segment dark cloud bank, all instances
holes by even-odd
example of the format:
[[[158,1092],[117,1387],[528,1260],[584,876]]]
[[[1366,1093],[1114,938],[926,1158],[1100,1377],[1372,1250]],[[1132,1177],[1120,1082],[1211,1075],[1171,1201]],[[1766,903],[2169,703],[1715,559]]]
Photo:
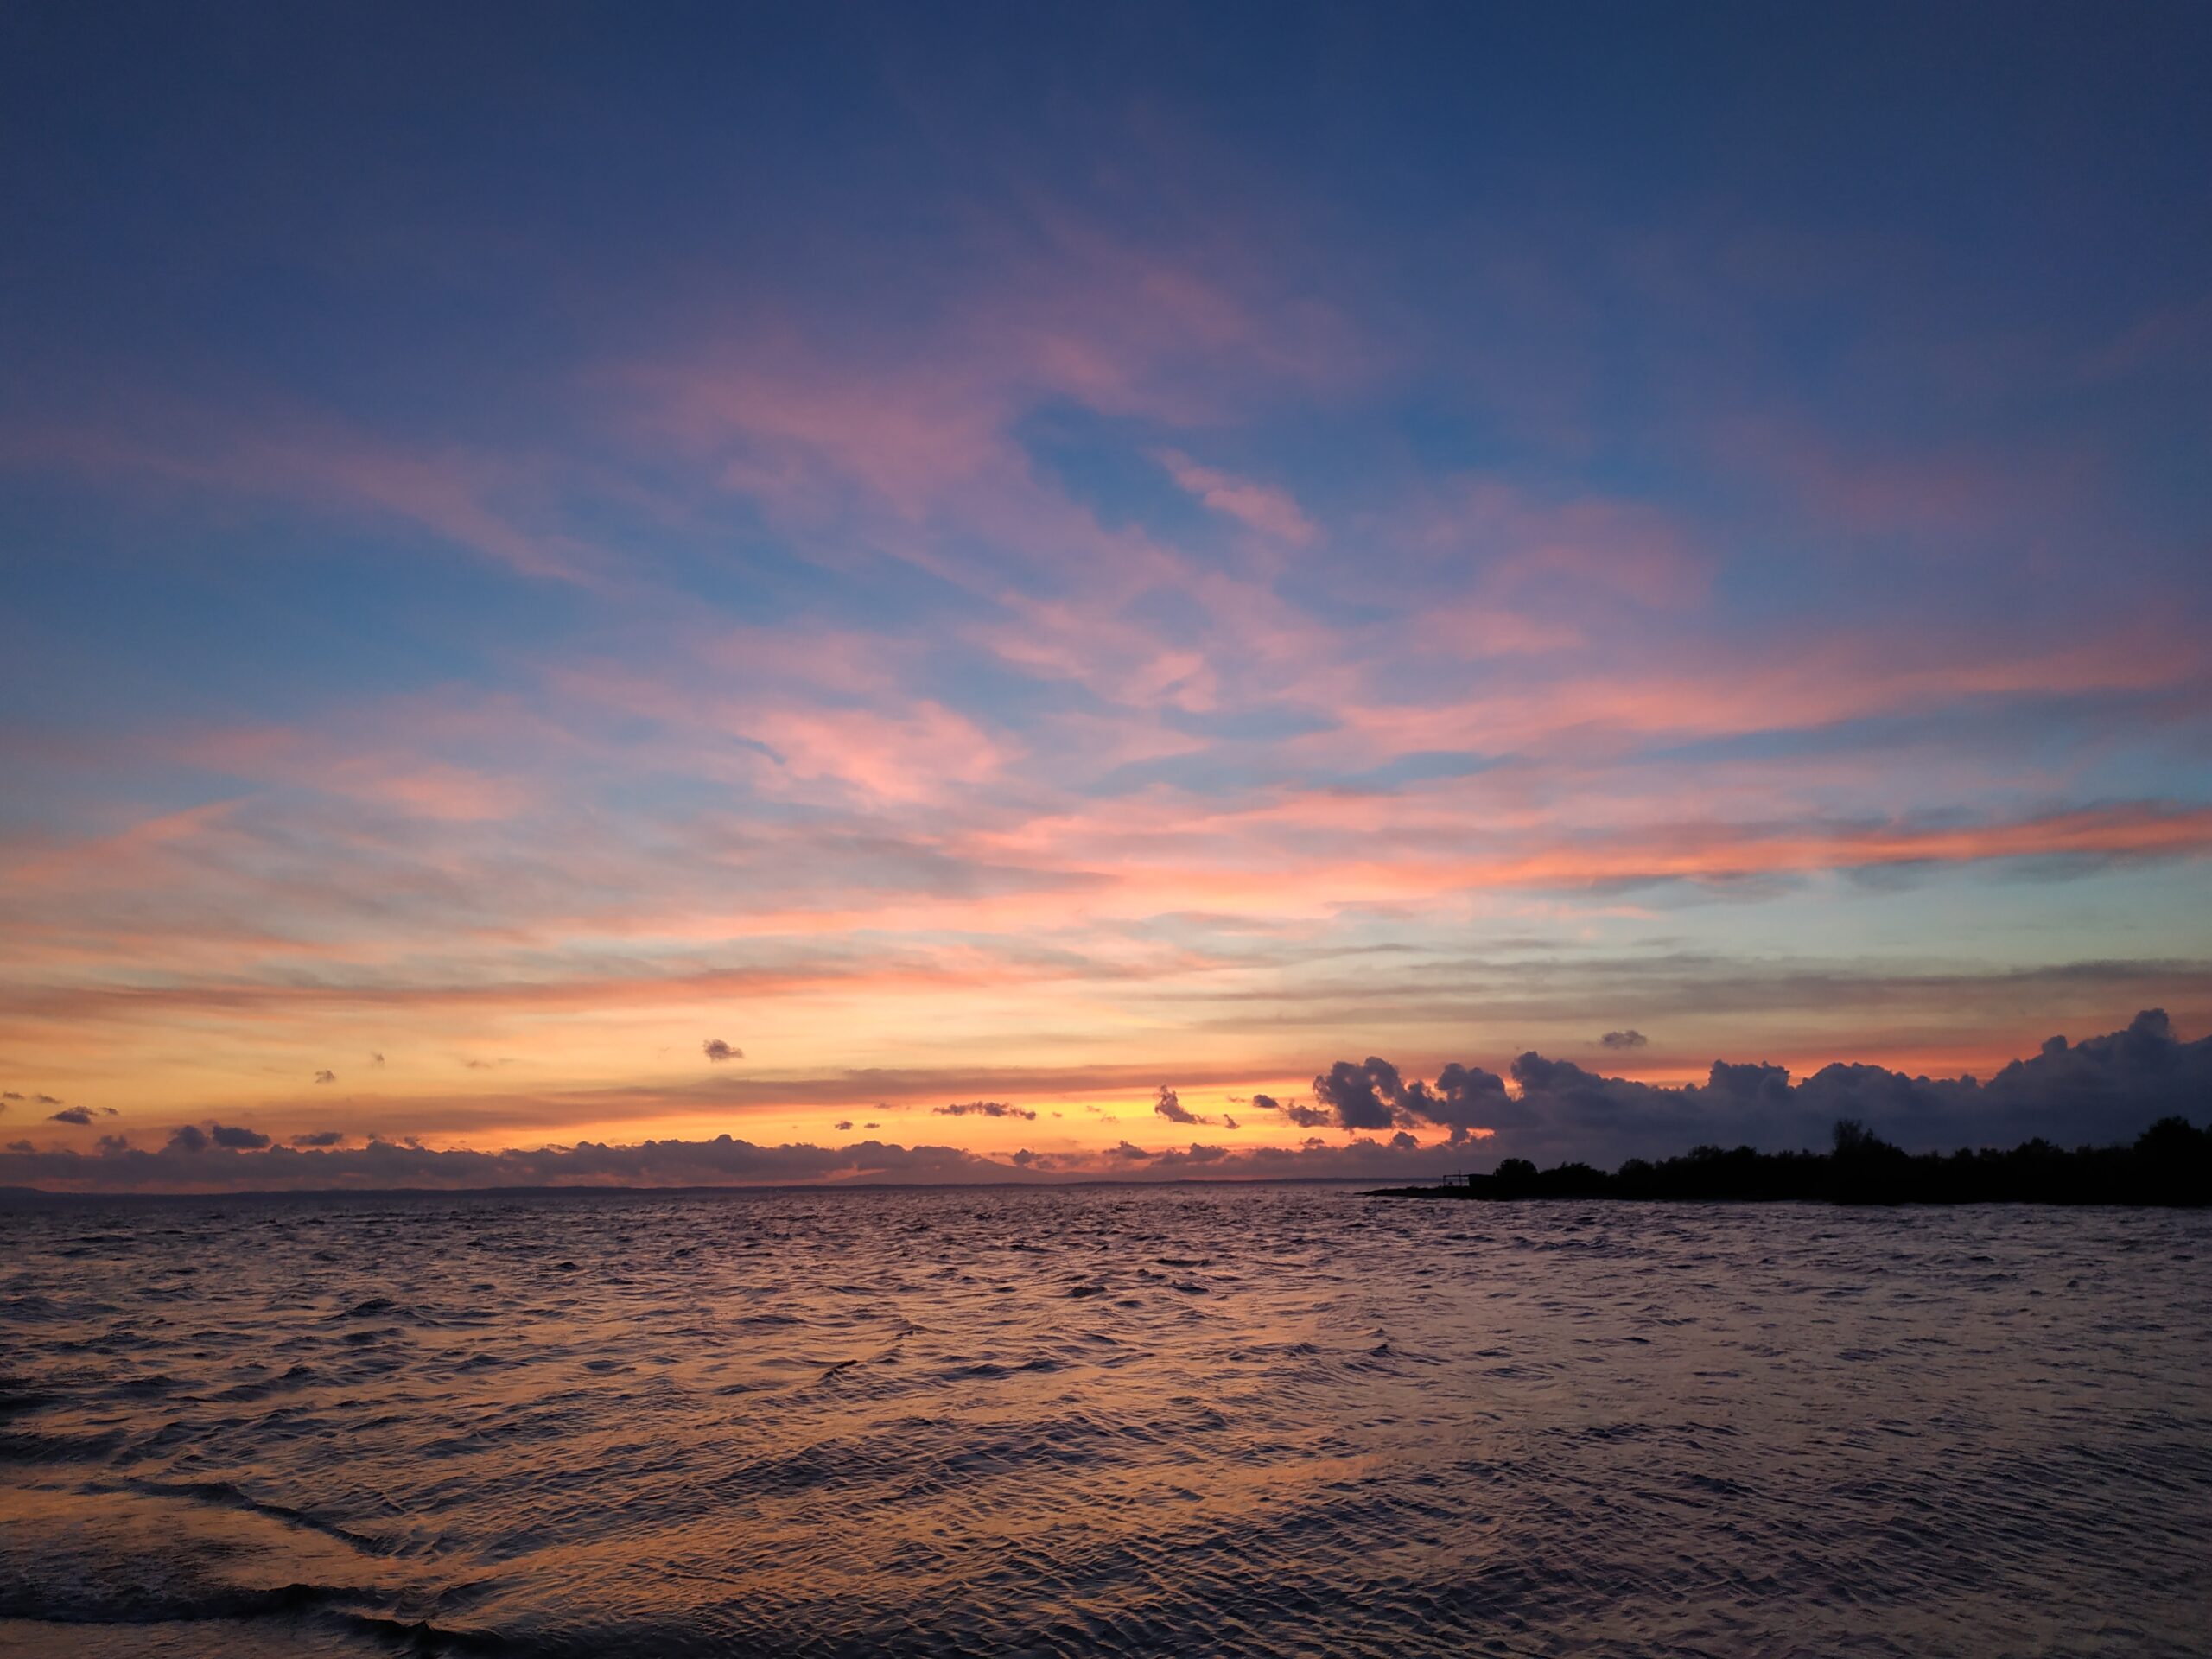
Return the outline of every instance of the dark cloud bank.
[[[2015,1144],[2038,1136],[2065,1146],[2126,1141],[2169,1114],[2200,1119],[2212,1110],[2212,1038],[2178,1041],[2163,1010],[2145,1010],[2124,1030],[2074,1044],[2053,1036],[2032,1058],[2013,1061],[1989,1078],[1929,1079],[1864,1064],[1834,1064],[1798,1083],[1780,1065],[1714,1062],[1706,1083],[1673,1089],[1593,1073],[1573,1063],[1526,1052],[1509,1067],[1517,1096],[1497,1072],[1455,1064],[1444,1068],[1433,1083],[1406,1079],[1387,1060],[1340,1061],[1314,1080],[1313,1096],[1327,1122],[1349,1129],[1445,1128],[1459,1141],[1481,1127],[1495,1132],[1481,1142],[1484,1154],[1547,1160],[1580,1159],[1609,1166],[1630,1157],[1663,1157],[1703,1143],[1778,1150],[1822,1146],[1837,1119],[1857,1118],[1891,1142],[1914,1150]]]
[[[1083,1179],[1406,1178],[1520,1157],[1544,1163],[1579,1158],[1609,1168],[1629,1157],[1662,1158],[1706,1144],[1777,1150],[1825,1146],[1836,1119],[1853,1118],[1907,1150],[2011,1145],[2038,1135],[2066,1147],[2129,1141],[2158,1118],[2178,1114],[2198,1122],[2212,1114],[2212,1038],[2177,1040],[2164,1012],[2148,1010],[2117,1033],[2073,1044],[2060,1037],[1985,1080],[1918,1078],[1869,1065],[1833,1065],[1799,1083],[1777,1065],[1715,1062],[1705,1084],[1675,1089],[1608,1077],[1529,1052],[1509,1067],[1517,1095],[1497,1072],[1455,1063],[1430,1080],[1408,1077],[1382,1058],[1337,1062],[1315,1079],[1313,1103],[1254,1096],[1252,1106],[1280,1121],[1349,1134],[1348,1141],[1312,1134],[1296,1148],[1118,1147],[1101,1154],[1020,1153],[1001,1160],[954,1147],[862,1141],[840,1147],[764,1146],[730,1137],[486,1152],[444,1151],[375,1139],[349,1148],[333,1130],[280,1145],[249,1127],[188,1124],[155,1149],[104,1135],[94,1151],[35,1149],[25,1141],[0,1150],[0,1185],[99,1191],[785,1184],[817,1181],[939,1182]],[[1034,1116],[1001,1102],[977,1102],[938,1109],[950,1116]],[[1423,1150],[1414,1131],[1447,1130],[1449,1143]]]

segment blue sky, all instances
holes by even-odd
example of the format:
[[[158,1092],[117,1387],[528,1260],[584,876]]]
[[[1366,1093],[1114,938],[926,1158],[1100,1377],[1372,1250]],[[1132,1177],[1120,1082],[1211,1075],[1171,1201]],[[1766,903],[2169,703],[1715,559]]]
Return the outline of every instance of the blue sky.
[[[0,22],[0,1083],[99,1108],[101,1124],[30,1124],[37,1149],[212,1121],[476,1147],[722,1132],[833,1147],[862,1119],[979,1156],[1089,1160],[1164,1131],[1156,1087],[1177,1087],[1233,1155],[1304,1145],[1303,1127],[1236,1102],[1294,1098],[1340,1057],[1502,1065],[1526,1049],[1670,1084],[1726,1058],[1973,1071],[2164,1007],[2185,1037],[2212,1016],[2212,715],[2206,558],[2212,526],[2212,120],[2200,87],[2212,31],[2198,8],[1044,8],[96,10],[28,5]],[[937,1114],[956,1095],[1012,1102],[1037,1118]]]

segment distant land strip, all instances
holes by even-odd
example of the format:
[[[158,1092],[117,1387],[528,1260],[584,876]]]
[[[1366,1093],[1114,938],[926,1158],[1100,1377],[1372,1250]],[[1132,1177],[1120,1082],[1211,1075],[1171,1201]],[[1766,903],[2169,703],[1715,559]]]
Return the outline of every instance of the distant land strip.
[[[1700,1201],[1806,1201],[1869,1205],[2004,1203],[2199,1207],[2212,1204],[2212,1125],[2200,1129],[2179,1116],[2154,1123],[2133,1145],[2065,1149],[2037,1138],[2015,1147],[1910,1154],[1872,1135],[1854,1119],[1838,1122],[1831,1151],[1762,1153],[1746,1146],[1727,1150],[1708,1145],[1658,1162],[1632,1158],[1611,1173],[1578,1161],[1541,1171],[1529,1160],[1507,1159],[1492,1173],[1450,1178],[1437,1184],[1376,1189],[1368,1196],[1495,1201],[1553,1198]]]

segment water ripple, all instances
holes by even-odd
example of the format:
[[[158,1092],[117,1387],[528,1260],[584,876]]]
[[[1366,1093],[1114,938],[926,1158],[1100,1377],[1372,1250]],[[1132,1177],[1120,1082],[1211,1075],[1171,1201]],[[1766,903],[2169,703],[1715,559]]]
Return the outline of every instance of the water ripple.
[[[0,1652],[639,1654],[2174,1654],[2201,1652],[2212,1472],[2212,1313],[2199,1274],[2212,1218],[2177,1212],[1530,1205],[1478,1214],[1316,1189],[1096,1190],[91,1202],[0,1213]]]

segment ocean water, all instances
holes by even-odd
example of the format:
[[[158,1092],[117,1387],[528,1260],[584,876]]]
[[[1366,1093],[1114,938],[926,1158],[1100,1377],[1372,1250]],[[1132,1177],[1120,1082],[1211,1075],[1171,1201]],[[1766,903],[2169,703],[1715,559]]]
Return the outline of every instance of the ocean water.
[[[0,1652],[105,1655],[499,1654],[2204,1654],[2212,1636],[2212,1215],[2105,1211],[1423,1204],[1282,1186],[96,1202],[0,1213]]]

